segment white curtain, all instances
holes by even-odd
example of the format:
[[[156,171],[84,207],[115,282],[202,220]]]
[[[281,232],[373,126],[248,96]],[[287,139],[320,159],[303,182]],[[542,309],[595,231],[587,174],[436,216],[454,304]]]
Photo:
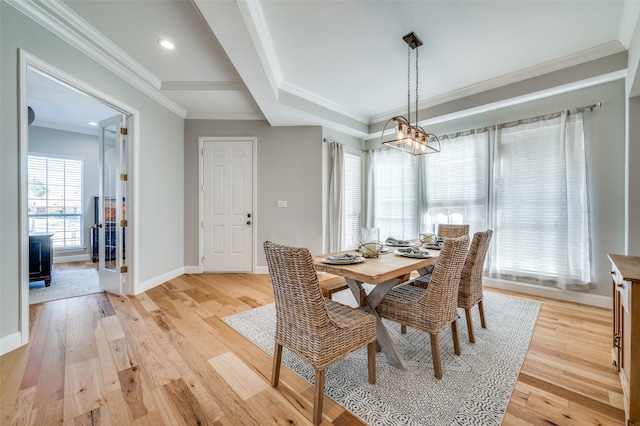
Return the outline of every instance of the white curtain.
[[[343,145],[335,142],[329,142],[329,184],[328,207],[328,227],[327,225],[329,252],[341,251],[343,245],[344,225],[343,219],[344,215],[343,195],[344,191],[344,180],[343,176],[344,168],[344,154]]]
[[[396,149],[386,148],[366,152],[367,182],[366,227],[372,227],[379,228],[381,241],[391,237],[398,239],[411,239],[418,238],[419,234],[418,205],[418,158]]]
[[[586,170],[586,160],[582,113],[570,114],[563,112],[496,126],[494,142],[493,177],[490,228],[494,231],[489,260],[489,273],[492,277],[568,289],[583,289],[592,284],[591,243],[589,228],[589,209]]]
[[[487,229],[487,217],[489,185],[489,128],[484,128],[440,137],[443,149],[438,154],[422,156],[421,179],[423,188],[421,192],[421,230],[425,232],[436,232],[439,223],[470,224],[470,235]]]

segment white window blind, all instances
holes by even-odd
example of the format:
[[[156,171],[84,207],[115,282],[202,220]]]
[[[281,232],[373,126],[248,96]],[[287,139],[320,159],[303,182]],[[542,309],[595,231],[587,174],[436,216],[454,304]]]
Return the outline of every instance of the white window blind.
[[[422,230],[429,232],[436,232],[438,223],[470,224],[470,234],[487,229],[487,213],[489,182],[489,129],[480,130],[448,136],[442,140],[442,151],[436,155],[428,155],[423,157],[424,174],[426,179],[426,199]]]
[[[417,158],[395,149],[384,149],[372,152],[373,184],[374,197],[373,206],[373,227],[379,228],[381,241],[391,237],[398,239],[413,239],[419,237],[417,190]]]
[[[344,152],[344,158],[344,227],[343,250],[357,248],[359,244],[361,223],[361,195],[362,187],[361,183],[362,169],[361,155]]]
[[[582,114],[569,115],[563,113],[502,127],[497,131],[495,143],[496,150],[494,186],[494,241],[490,268],[491,276],[537,284],[564,287],[585,285],[591,282],[590,246],[585,153]]]
[[[28,155],[28,202],[29,232],[53,232],[52,245],[56,248],[75,248],[82,247],[84,242],[83,229],[83,161],[73,159]]]

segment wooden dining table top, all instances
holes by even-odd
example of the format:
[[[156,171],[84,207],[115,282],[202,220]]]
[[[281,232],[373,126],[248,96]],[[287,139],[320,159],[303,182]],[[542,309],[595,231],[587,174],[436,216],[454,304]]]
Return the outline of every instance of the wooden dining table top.
[[[355,254],[355,250],[350,250],[313,256],[314,263],[316,270],[371,284],[378,284],[394,278],[400,276],[436,263],[439,255],[439,250],[426,250],[434,257],[426,258],[414,258],[406,257],[394,254],[396,247],[389,247],[389,251],[381,254],[377,257],[367,258],[361,263],[343,265],[329,264],[323,262],[323,259],[327,257],[346,253]]]

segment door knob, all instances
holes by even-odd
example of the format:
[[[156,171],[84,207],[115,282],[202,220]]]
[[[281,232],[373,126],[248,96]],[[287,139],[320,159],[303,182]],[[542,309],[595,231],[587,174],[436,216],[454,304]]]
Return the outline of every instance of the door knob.
[[[251,216],[250,212],[248,215],[247,213],[247,217],[250,218]]]
[[[246,225],[251,225],[252,222],[250,221],[245,222],[248,224]]]

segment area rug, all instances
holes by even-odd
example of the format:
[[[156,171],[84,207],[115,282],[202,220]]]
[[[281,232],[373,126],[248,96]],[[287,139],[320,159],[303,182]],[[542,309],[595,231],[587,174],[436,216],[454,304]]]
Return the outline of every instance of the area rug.
[[[29,283],[29,304],[39,303],[66,298],[86,295],[101,292],[97,271],[93,268],[77,269],[52,269],[52,279],[50,287],[46,287],[44,281],[41,281]]]
[[[535,301],[487,292],[484,296],[484,304],[487,329],[481,329],[477,307],[472,310],[476,343],[469,344],[464,312],[460,310],[461,318],[457,321],[461,346],[461,356],[455,356],[449,327],[440,334],[443,377],[441,381],[434,377],[428,334],[409,328],[406,334],[400,334],[399,324],[383,320],[408,367],[407,372],[389,366],[383,353],[377,353],[377,373],[376,384],[372,385],[367,382],[367,354],[365,348],[328,367],[325,379],[325,394],[371,425],[500,425],[529,346],[541,304]],[[225,322],[268,354],[273,355],[275,324],[275,304],[271,304],[223,318]],[[311,384],[314,380],[314,371],[309,365],[285,348],[282,359],[284,364]],[[355,302],[350,292],[346,290],[334,294],[333,299],[353,306]]]

